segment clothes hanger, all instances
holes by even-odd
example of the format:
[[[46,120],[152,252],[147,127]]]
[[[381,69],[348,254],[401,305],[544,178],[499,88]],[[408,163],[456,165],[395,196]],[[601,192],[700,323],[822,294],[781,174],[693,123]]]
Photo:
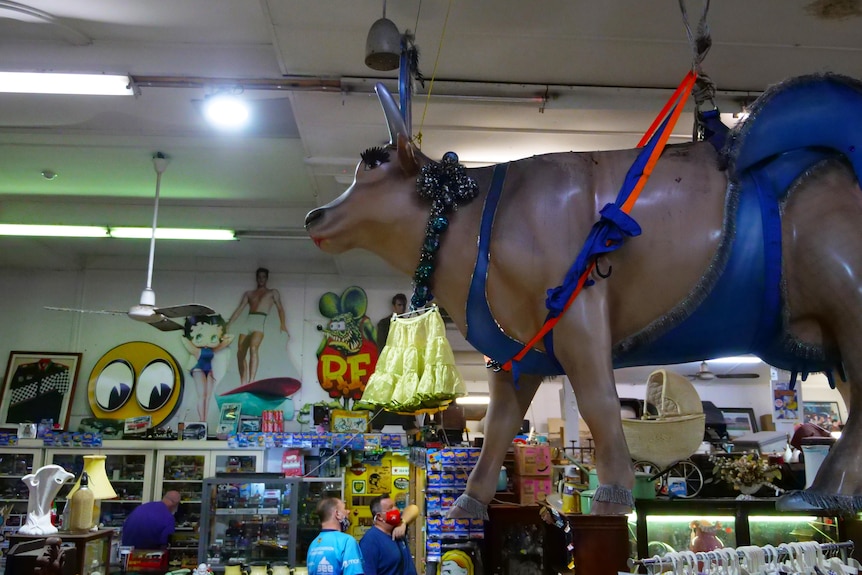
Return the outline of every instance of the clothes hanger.
[[[685,575],[697,575],[698,569],[697,559],[695,553],[689,550],[681,552],[685,565]]]
[[[650,575],[654,575],[661,574],[662,570],[662,565],[663,559],[657,554],[651,558],[651,562],[648,566],[648,570]]]
[[[738,551],[732,548],[727,548],[728,568],[729,575],[740,575],[740,561]]]
[[[764,545],[763,549],[766,556],[764,572],[766,574],[774,574],[778,573],[778,551],[773,545]]]

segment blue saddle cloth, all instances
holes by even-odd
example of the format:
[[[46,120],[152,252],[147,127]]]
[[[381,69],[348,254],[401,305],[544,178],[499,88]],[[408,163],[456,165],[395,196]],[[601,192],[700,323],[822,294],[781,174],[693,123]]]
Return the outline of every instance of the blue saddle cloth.
[[[754,353],[773,366],[802,373],[829,370],[833,359],[815,360],[795,357],[787,347],[781,317],[781,228],[778,203],[796,178],[815,164],[830,157],[845,157],[853,166],[858,179],[862,180],[862,82],[832,74],[801,77],[784,83],[766,92],[754,105],[748,122],[732,133],[727,146],[731,177],[728,218],[734,231],[722,273],[698,306],[639,345],[615,350],[613,367],[677,363],[727,355]],[[506,164],[497,166],[485,205],[480,231],[479,252],[467,303],[468,341],[478,350],[502,364],[519,352],[524,344],[506,335],[495,321],[488,306],[485,289],[488,268],[490,236],[506,173]],[[520,372],[541,375],[563,374],[563,369],[551,354],[531,350],[519,363]]]

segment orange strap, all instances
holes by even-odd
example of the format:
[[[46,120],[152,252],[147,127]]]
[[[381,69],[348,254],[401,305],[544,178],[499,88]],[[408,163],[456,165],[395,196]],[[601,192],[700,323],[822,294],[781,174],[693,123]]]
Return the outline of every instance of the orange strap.
[[[628,214],[631,210],[649,178],[686,103],[696,79],[695,71],[689,71],[639,142],[637,147],[641,148],[648,142],[667,115],[669,110],[673,109],[665,130],[659,136],[659,140],[649,157],[642,174],[625,202],[620,209]],[[576,287],[566,304],[563,313],[546,321],[540,330],[524,347],[520,352],[502,366],[504,370],[511,371],[513,361],[520,361],[557,323],[572,304],[583,288],[586,281],[595,267],[595,262],[592,262],[580,277]]]

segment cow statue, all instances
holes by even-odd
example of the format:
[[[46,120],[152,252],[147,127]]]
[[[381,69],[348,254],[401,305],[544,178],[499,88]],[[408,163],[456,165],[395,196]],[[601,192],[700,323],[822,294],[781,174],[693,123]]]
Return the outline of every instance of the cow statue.
[[[503,459],[544,375],[566,373],[594,439],[599,483],[592,508],[593,514],[619,514],[632,508],[633,466],[623,433],[613,370],[618,367],[689,362],[717,356],[754,353],[771,365],[797,374],[836,371],[851,389],[862,382],[862,96],[862,82],[834,74],[792,78],[770,89],[757,100],[747,121],[732,131],[722,151],[704,141],[666,147],[630,214],[642,232],[615,250],[595,256],[590,282],[561,317],[551,333],[518,363],[518,382],[509,370],[490,371],[490,396],[482,454],[450,516],[484,517]],[[414,147],[393,97],[379,83],[376,88],[389,126],[390,144],[363,152],[352,185],[340,197],[306,215],[306,229],[318,248],[333,255],[360,247],[378,255],[396,269],[419,278],[419,253],[434,273],[427,285],[463,335],[482,353],[503,364],[539,331],[546,317],[546,290],[562,282],[604,206],[613,202],[638,150],[546,154],[494,166],[468,169],[444,182],[450,187],[474,186],[477,196],[450,213],[444,225],[431,225],[428,203],[416,189],[439,180],[456,156],[450,153],[437,163]],[[859,388],[847,394],[850,415],[842,438],[831,450],[809,490],[787,494],[780,503],[785,509],[862,508],[862,429],[857,410],[862,399]]]

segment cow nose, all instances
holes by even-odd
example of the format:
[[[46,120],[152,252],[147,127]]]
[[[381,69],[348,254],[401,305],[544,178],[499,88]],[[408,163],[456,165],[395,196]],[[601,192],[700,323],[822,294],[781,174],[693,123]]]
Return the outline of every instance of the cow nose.
[[[305,219],[305,228],[308,229],[312,224],[316,220],[322,217],[324,212],[323,208],[315,208],[314,210],[310,211],[307,215]]]

